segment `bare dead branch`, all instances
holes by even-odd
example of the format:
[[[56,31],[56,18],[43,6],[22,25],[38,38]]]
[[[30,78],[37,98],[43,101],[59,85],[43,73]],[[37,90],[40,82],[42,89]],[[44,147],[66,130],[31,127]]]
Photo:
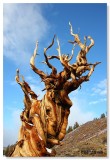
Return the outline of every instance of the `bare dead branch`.
[[[55,58],[59,60],[60,59],[59,56],[55,55],[51,56],[48,56],[48,59],[54,59]]]
[[[62,55],[61,52],[60,43],[57,37],[57,41],[58,47],[57,49],[59,58],[61,62],[61,64],[69,70],[70,70],[69,66],[68,65],[68,56],[66,55]]]
[[[101,63],[102,62],[95,62],[97,63],[93,64],[91,68],[89,74],[88,72],[87,78],[89,79],[93,72],[95,67],[97,67],[95,66]]]
[[[85,51],[85,44],[84,44],[81,42],[78,34],[74,34],[73,31],[71,23],[69,21],[70,30],[70,34],[74,37],[74,41],[72,42],[73,41],[68,41],[73,44],[77,43],[83,51],[84,49]]]
[[[30,60],[30,65],[33,71],[39,75],[42,79],[46,77],[46,74],[42,71],[36,68],[35,65],[35,59],[36,55],[39,55],[37,54],[38,48],[38,40],[36,43],[36,46],[33,54]]]
[[[72,60],[74,53],[74,47],[73,47],[71,56],[68,58],[68,62]],[[74,44],[74,46],[75,46],[75,45]]]
[[[91,47],[94,46],[94,41],[91,36],[86,37],[89,39],[91,43],[90,44],[90,45],[86,47],[86,53],[88,53]]]
[[[46,48],[44,48],[44,51],[45,61],[48,66],[48,67],[52,69],[52,74],[56,74],[57,72],[56,68],[52,65],[49,63],[48,58],[46,54],[46,51],[53,46],[55,37],[55,34],[51,44]]]

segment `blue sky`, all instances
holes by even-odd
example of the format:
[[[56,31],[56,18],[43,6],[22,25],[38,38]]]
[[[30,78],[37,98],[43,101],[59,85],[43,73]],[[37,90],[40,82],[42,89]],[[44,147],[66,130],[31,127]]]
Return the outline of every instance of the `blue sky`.
[[[50,71],[46,65],[40,62],[44,60],[43,53],[43,49],[49,45],[55,33],[57,35],[60,41],[62,53],[67,53],[71,54],[72,45],[68,43],[68,40],[72,40],[74,38],[70,35],[69,24],[68,26],[69,20],[73,27],[74,33],[79,33],[81,40],[83,40],[84,35],[93,37],[95,44],[91,49],[87,55],[88,61],[93,63],[97,61],[101,61],[102,63],[96,67],[94,72],[92,76],[90,77],[90,81],[82,84],[82,88],[75,91],[70,94],[70,99],[72,100],[73,104],[69,118],[69,125],[73,126],[76,121],[82,124],[88,121],[100,116],[102,113],[106,113],[107,109],[107,8],[106,4],[65,4],[49,4],[4,4],[4,10],[3,17],[4,23],[3,27],[4,31],[3,39],[4,45],[3,73],[4,83],[3,103],[4,115],[4,147],[17,141],[18,132],[20,125],[20,121],[19,116],[23,108],[23,93],[17,83],[16,85],[15,79],[16,69],[19,68],[21,74],[24,75],[25,79],[30,85],[33,90],[38,94],[40,99],[44,95],[41,91],[44,87],[39,78],[30,68],[29,64],[29,60],[32,54],[35,47],[36,40],[40,41],[39,42],[39,47],[38,52],[40,56],[36,58],[36,66],[44,71],[49,73]],[[47,52],[49,55],[56,54],[57,43],[55,41],[55,45]],[[62,67],[58,61],[51,61],[58,68],[58,72],[62,70]],[[77,48],[74,52],[74,58],[77,54]],[[71,63],[75,61],[73,60]]]

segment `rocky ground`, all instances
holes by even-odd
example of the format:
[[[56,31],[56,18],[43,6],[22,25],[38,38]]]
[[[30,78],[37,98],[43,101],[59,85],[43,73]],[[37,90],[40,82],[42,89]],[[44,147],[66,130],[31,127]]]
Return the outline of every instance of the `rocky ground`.
[[[73,131],[67,134],[62,142],[62,144],[54,147],[56,151],[56,157],[106,157],[107,155],[107,118],[103,118],[95,120],[86,123],[82,125]]]

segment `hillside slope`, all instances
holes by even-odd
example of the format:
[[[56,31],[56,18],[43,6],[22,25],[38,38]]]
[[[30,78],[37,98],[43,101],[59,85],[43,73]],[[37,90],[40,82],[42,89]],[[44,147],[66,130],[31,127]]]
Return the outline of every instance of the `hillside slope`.
[[[107,118],[102,118],[100,119],[91,121],[86,123],[79,127],[75,130],[67,134],[62,142],[62,144],[54,147],[57,153],[56,156],[59,157],[94,157],[106,157],[107,155]]]

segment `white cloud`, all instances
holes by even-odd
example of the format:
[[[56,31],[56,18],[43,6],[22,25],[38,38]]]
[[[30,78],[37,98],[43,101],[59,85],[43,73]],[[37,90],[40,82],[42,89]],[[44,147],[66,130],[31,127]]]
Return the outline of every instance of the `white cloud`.
[[[96,84],[94,88],[92,88],[92,92],[91,96],[94,96],[98,99],[90,101],[89,104],[89,105],[93,105],[101,103],[107,101],[107,96],[106,98],[107,94],[107,79],[103,79],[105,80],[102,80],[98,83]]]
[[[99,100],[102,102],[107,101],[107,98],[103,98]]]
[[[26,75],[25,80],[30,82],[31,83],[38,83],[38,80],[31,76],[27,76]]]
[[[97,94],[103,96],[105,96],[107,93],[107,79],[105,79],[101,81],[97,84],[96,84],[94,88],[92,88],[93,93],[91,94],[92,96]]]
[[[88,121],[93,120],[93,119],[95,116],[93,112],[85,111],[84,112],[81,108],[81,104],[80,104],[78,99],[76,98],[74,98],[72,99],[73,105],[70,110],[70,113],[68,121],[68,126],[73,126],[75,122],[78,122],[79,124],[83,124],[87,122]]]
[[[100,88],[106,88],[107,86],[107,80],[105,79],[101,81],[96,85]]]
[[[100,95],[106,95],[107,93],[107,89],[106,88],[100,92]]]
[[[93,101],[89,102],[89,105],[96,104],[100,102],[101,101]]]
[[[102,98],[96,101],[93,101],[89,102],[89,105],[93,105],[104,102],[108,99],[105,98]]]
[[[3,24],[4,28],[4,35],[3,39],[4,43],[4,56],[11,59],[12,60],[17,64],[29,63],[30,55],[32,55],[32,51],[30,48],[30,46],[35,44],[36,40],[40,40],[45,37],[50,26],[46,19],[44,17],[42,13],[41,5],[39,4],[4,4]]]

